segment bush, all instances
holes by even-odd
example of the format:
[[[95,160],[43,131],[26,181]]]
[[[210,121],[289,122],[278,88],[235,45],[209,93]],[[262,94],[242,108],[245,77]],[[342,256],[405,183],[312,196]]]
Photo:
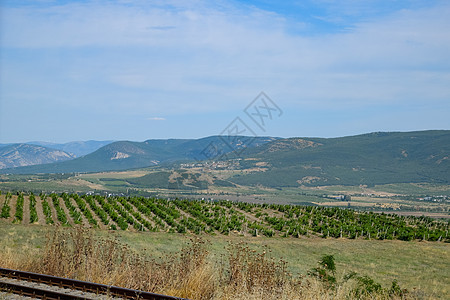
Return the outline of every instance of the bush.
[[[320,261],[318,262],[320,266],[309,271],[309,275],[319,278],[321,281],[333,288],[336,283],[335,270],[336,272],[335,260],[333,255],[324,255]]]

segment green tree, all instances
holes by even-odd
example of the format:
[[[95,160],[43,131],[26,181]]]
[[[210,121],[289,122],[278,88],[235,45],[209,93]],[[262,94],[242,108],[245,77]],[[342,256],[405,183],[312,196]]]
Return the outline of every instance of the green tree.
[[[325,283],[332,287],[336,284],[336,279],[335,274],[336,270],[335,259],[333,255],[324,255],[320,261],[318,262],[319,266],[309,271],[309,275],[314,276],[318,278]]]

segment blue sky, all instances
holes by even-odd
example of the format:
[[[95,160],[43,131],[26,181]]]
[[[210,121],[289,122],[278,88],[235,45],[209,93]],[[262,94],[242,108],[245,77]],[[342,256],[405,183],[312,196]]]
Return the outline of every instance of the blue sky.
[[[299,1],[142,1],[110,1],[102,0],[70,1],[3,1],[0,8],[0,143],[40,140],[59,142],[79,140],[144,140],[154,138],[195,138],[219,134],[238,116],[257,134],[286,137],[334,137],[377,131],[403,131],[450,128],[450,1],[421,1],[321,0]],[[262,132],[243,111],[262,90],[282,109],[282,115],[273,118]]]

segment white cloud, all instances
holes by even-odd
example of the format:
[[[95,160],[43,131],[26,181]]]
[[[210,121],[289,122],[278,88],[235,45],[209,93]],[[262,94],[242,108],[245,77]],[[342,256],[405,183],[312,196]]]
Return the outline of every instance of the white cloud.
[[[166,119],[167,118],[159,117],[149,117],[151,118],[147,118],[147,120],[156,121],[165,121]]]
[[[184,1],[130,2],[126,5],[107,1],[94,1],[82,4],[72,3],[64,5],[40,7],[5,8],[3,14],[2,47],[8,49],[24,49],[35,52],[39,61],[45,59],[38,68],[30,62],[4,58],[1,87],[5,96],[18,97],[25,90],[34,96],[45,95],[45,99],[67,99],[72,104],[100,110],[106,107],[110,110],[127,113],[166,114],[198,113],[211,111],[238,110],[263,90],[283,105],[295,107],[308,106],[322,107],[328,105],[341,106],[386,104],[394,102],[407,104],[416,101],[447,101],[450,95],[449,70],[450,66],[449,5],[400,12],[352,25],[352,29],[345,32],[306,36],[289,32],[290,21],[278,14],[223,1],[217,6],[218,2]],[[31,81],[20,90],[8,87]],[[17,72],[18,67],[24,71]]]

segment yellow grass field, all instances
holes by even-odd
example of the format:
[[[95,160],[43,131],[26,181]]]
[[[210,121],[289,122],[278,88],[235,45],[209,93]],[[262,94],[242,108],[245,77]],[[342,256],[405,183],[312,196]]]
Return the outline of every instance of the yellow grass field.
[[[208,260],[213,262],[214,268],[220,268],[220,262],[224,260],[227,252],[226,248],[230,243],[237,244],[242,242],[252,250],[258,252],[267,251],[267,255],[277,261],[282,258],[287,264],[287,269],[295,277],[301,274],[305,276],[310,269],[317,266],[317,262],[325,254],[334,255],[337,269],[336,276],[340,281],[346,273],[354,271],[361,275],[366,275],[381,283],[383,287],[388,288],[393,280],[397,280],[400,286],[414,292],[416,299],[448,299],[450,295],[450,244],[438,242],[418,242],[362,240],[307,238],[296,239],[292,238],[241,237],[236,235],[224,236],[200,235],[207,242],[205,246],[209,253]],[[19,266],[19,262],[25,258],[36,258],[43,254],[46,241],[46,234],[54,232],[51,226],[9,224],[0,220],[0,250],[1,256],[0,263]],[[92,235],[101,238],[114,237],[119,242],[127,245],[134,252],[157,260],[172,253],[179,253],[193,235],[183,234],[95,230]],[[62,231],[71,231],[65,227]]]

